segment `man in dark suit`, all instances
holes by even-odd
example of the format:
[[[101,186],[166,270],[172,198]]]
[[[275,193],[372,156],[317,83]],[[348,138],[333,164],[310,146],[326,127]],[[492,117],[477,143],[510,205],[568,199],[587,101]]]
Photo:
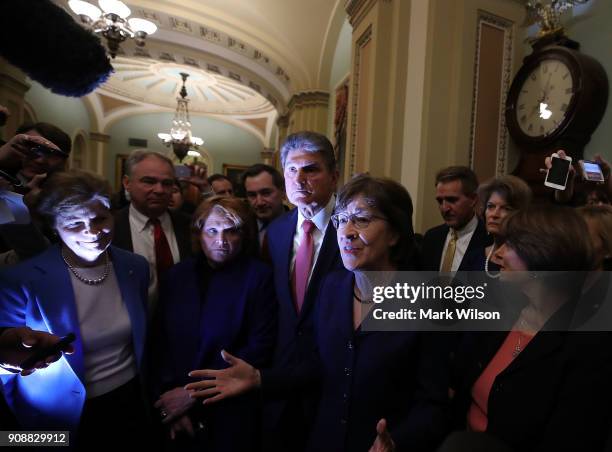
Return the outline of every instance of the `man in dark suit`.
[[[214,395],[212,402],[237,395],[257,387],[261,388],[266,404],[264,411],[264,451],[269,452],[299,452],[304,450],[314,418],[318,402],[317,381],[311,381],[301,367],[316,350],[314,331],[315,304],[323,276],[334,270],[344,268],[340,257],[335,230],[331,223],[335,200],[333,195],[336,189],[338,174],[333,148],[326,136],[311,132],[300,132],[288,136],[281,149],[281,160],[284,171],[287,198],[298,207],[272,222],[268,228],[269,248],[273,266],[276,292],[279,304],[278,336],[272,368],[257,370],[245,361],[227,354],[223,357],[232,366],[222,370],[204,370],[198,377],[212,377],[194,385],[193,389],[204,389],[207,395]]]
[[[179,261],[191,255],[190,217],[178,212],[170,212],[168,208],[175,179],[174,166],[166,156],[152,151],[139,150],[132,153],[126,161],[126,174],[123,180],[123,185],[130,197],[130,205],[115,213],[115,232],[113,241],[114,245],[145,257],[150,265],[150,277],[149,294],[150,302],[155,304],[158,283],[160,274]]]
[[[285,213],[285,207],[283,203],[285,196],[284,180],[280,172],[273,167],[263,164],[255,164],[246,169],[241,176],[241,183],[245,188],[247,199],[256,215],[258,228],[258,237],[262,258],[269,262],[268,233],[268,227],[272,221],[278,218]]]
[[[485,246],[487,242],[486,230],[484,224],[476,215],[477,194],[478,182],[476,174],[469,168],[461,166],[453,166],[440,170],[436,176],[436,198],[444,223],[429,230],[425,233],[422,248],[422,270],[447,272],[465,270],[462,266],[463,258],[470,250]]]
[[[275,392],[292,385],[294,380],[300,378],[293,369],[315,348],[314,321],[315,302],[323,276],[335,269],[343,268],[338,248],[336,234],[330,219],[333,212],[335,200],[333,195],[337,188],[338,172],[332,145],[325,136],[310,132],[290,134],[281,148],[281,160],[284,172],[287,197],[297,208],[274,221],[269,227],[269,248],[274,267],[276,289],[279,302],[279,331],[274,368],[261,370],[261,386],[264,395],[274,396]],[[289,398],[282,398],[268,403],[265,414],[267,423],[264,439],[273,439],[263,445],[268,450],[301,450],[307,438],[317,405],[316,391],[312,388],[308,390],[298,390]],[[302,257],[305,244],[309,241],[308,224],[311,230],[313,246],[312,261],[304,267]]]

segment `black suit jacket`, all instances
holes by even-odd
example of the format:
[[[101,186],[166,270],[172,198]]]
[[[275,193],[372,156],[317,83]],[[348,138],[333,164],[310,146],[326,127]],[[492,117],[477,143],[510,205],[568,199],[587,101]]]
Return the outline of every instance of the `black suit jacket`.
[[[324,278],[317,303],[315,326],[320,359],[318,369],[323,375],[322,391],[316,419],[307,450],[311,452],[367,452],[376,439],[376,425],[381,418],[385,418],[398,451],[432,451],[443,438],[448,429],[448,359],[452,337],[448,335],[413,331],[367,331],[353,328],[353,296],[354,274],[341,269]]]
[[[299,212],[295,209],[276,220],[268,226],[268,245],[273,266],[276,292],[279,304],[279,317],[277,341],[273,368],[261,370],[262,391],[267,400],[265,416],[265,430],[278,433],[278,426],[283,416],[287,419],[287,405],[291,405],[290,411],[299,414],[300,419],[294,423],[312,422],[317,403],[317,389],[312,387],[294,392],[290,401],[285,397],[300,376],[293,373],[300,363],[311,357],[316,348],[314,333],[314,320],[315,302],[322,279],[327,273],[343,267],[338,248],[335,228],[329,223],[307,288],[303,305],[299,315],[296,310],[290,285],[290,264],[293,251],[293,241]],[[293,450],[300,450],[298,446]]]
[[[443,224],[432,228],[426,232],[423,240],[421,258],[421,269],[427,271],[439,271],[442,254],[447,235],[449,231],[449,226]],[[490,240],[487,235],[484,223],[478,219],[478,224],[470,241],[464,257],[474,249],[483,248],[490,244]],[[465,258],[463,259],[458,270],[460,271],[469,270],[464,267]]]
[[[602,450],[609,431],[612,408],[612,392],[609,385],[612,380],[612,335],[608,332],[582,332],[542,331],[537,334],[511,364],[496,377],[488,399],[488,423],[486,432],[496,437],[517,451],[571,451],[580,450],[597,451]],[[454,406],[455,428],[465,429],[467,412],[471,403],[471,391],[474,384],[494,356],[505,339],[507,332],[482,332],[466,334],[456,356],[453,368]]]
[[[178,246],[179,251],[180,261],[184,260],[192,255],[191,229],[191,221],[190,217],[182,213],[169,211],[170,216]],[[133,252],[133,246],[129,218],[129,205],[115,213],[115,228],[113,241],[113,245],[131,252]]]

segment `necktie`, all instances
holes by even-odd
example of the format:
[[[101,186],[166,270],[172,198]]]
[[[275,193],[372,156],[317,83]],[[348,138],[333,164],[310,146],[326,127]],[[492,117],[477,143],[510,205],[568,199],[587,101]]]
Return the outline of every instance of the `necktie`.
[[[294,268],[295,300],[297,312],[300,312],[303,304],[313,258],[314,245],[312,233],[315,227],[314,223],[309,220],[304,220],[302,227],[304,233],[297,251],[295,264]]]
[[[449,272],[451,271],[455,253],[456,249],[457,239],[457,234],[455,230],[451,228],[451,239],[449,240],[445,255],[442,263],[441,270],[443,272]]]
[[[158,281],[162,273],[174,264],[172,253],[168,241],[158,218],[152,218],[148,221],[153,225],[154,246],[155,250],[156,266]]]
[[[260,245],[260,258],[265,262],[271,264],[272,262],[269,250],[268,239],[268,234],[267,229],[263,234],[263,238]]]

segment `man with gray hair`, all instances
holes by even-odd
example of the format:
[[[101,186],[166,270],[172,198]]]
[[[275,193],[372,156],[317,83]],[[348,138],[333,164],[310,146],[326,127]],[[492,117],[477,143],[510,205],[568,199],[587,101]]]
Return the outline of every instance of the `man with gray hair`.
[[[175,180],[174,166],[169,158],[155,151],[136,150],[126,159],[126,173],[123,179],[123,186],[130,196],[130,205],[118,211],[115,216],[116,227],[113,241],[114,245],[145,257],[149,263],[150,275],[149,296],[152,303],[156,300],[157,287],[160,275],[171,266],[191,255],[190,219],[186,215],[168,210]]]

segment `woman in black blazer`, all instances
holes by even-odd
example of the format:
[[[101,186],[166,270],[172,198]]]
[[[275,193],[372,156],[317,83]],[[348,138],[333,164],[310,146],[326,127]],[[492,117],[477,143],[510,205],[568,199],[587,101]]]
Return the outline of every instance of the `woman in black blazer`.
[[[447,445],[444,451],[477,450],[478,431],[499,442],[501,447],[519,451],[602,450],[609,429],[612,403],[612,342],[609,332],[571,332],[568,327],[574,325],[583,300],[590,304],[590,296],[582,293],[585,276],[594,267],[587,226],[573,209],[539,206],[518,213],[508,218],[502,231],[504,243],[496,253],[501,265],[501,282],[519,290],[514,303],[524,303],[512,331],[466,334],[455,358],[452,387],[455,427],[475,432],[469,440],[454,442],[453,448]]]

